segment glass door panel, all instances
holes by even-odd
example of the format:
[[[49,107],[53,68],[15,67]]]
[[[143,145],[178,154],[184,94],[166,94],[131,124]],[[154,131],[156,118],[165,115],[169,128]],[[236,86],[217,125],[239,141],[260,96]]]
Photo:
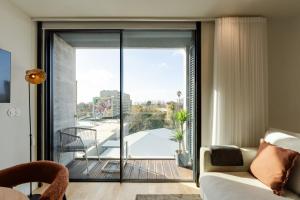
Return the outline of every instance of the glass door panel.
[[[69,168],[70,175],[70,179],[89,180],[107,180],[120,179],[120,32],[58,32],[54,34],[53,43],[53,112],[54,116],[53,121],[53,150],[54,160],[64,164]]]
[[[191,149],[193,145],[193,131],[191,131],[191,126],[193,118],[189,116],[194,112],[193,107],[190,102],[190,81],[193,77],[189,76],[190,67],[194,66],[190,60],[190,52],[194,43],[193,35],[193,31],[123,31],[123,38],[123,106],[123,144],[124,148],[123,161],[123,178],[129,180],[147,180],[151,179],[160,180],[192,180],[193,175],[192,164],[193,152]]]

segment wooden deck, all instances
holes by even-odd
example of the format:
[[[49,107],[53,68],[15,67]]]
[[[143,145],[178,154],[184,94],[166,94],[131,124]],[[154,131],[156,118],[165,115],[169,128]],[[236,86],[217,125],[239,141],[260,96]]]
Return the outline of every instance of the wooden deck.
[[[123,169],[123,178],[131,180],[143,180],[147,181],[159,180],[192,180],[192,170],[176,166],[175,160],[142,160],[128,160],[126,165]],[[120,176],[119,173],[109,173],[102,170],[103,166],[108,163],[106,169],[114,169],[119,165],[110,164],[112,160],[100,160],[102,161],[94,160],[89,160],[89,164],[88,167],[90,172],[87,176],[86,169],[86,164],[85,160],[75,160],[70,163],[67,166],[69,170],[71,180],[85,179],[91,179],[89,180],[98,179],[98,180],[105,179],[119,179]]]

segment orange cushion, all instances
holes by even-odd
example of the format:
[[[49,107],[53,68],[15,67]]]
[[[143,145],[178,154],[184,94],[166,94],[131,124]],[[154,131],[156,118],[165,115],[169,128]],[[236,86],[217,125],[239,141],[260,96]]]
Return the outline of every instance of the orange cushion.
[[[259,180],[263,183],[271,188],[275,194],[279,195],[283,195],[283,188],[287,181],[288,177],[298,155],[298,152],[293,151],[288,149],[284,149],[268,143],[264,141],[262,141],[258,150],[257,154],[250,167],[250,172]]]

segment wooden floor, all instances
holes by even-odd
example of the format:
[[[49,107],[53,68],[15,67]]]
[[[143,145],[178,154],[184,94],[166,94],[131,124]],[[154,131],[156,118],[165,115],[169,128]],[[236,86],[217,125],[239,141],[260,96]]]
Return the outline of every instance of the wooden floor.
[[[195,183],[70,183],[66,192],[67,199],[70,200],[135,200],[136,194],[199,194],[199,188],[196,187]],[[45,186],[40,189],[36,190],[35,193],[41,193],[48,187]]]
[[[186,168],[178,167],[175,162],[175,160],[128,160],[123,171],[123,178],[133,180],[192,180],[192,170]],[[89,175],[87,174],[86,169],[86,164],[85,160],[75,160],[68,164],[67,166],[69,170],[71,180],[74,179],[119,179],[119,173],[109,173],[101,170],[106,163],[106,169],[110,170],[114,170],[118,168],[119,164],[115,164],[109,160],[100,160],[102,161],[94,160],[89,160],[89,166],[88,164],[89,171]]]

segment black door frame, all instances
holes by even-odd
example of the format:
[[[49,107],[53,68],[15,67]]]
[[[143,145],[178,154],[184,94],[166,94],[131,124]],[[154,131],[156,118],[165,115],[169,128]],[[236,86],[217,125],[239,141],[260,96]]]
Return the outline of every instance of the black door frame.
[[[120,105],[122,105],[123,83],[123,30],[121,29],[106,30],[82,29],[55,29],[43,30],[42,26],[42,22],[37,22],[37,60],[38,68],[43,68],[47,74],[47,79],[44,86],[38,86],[37,91],[37,160],[53,160],[53,140],[52,136],[53,126],[53,72],[52,67],[53,63],[52,59],[53,51],[53,35],[58,32],[62,33],[63,32],[85,32],[83,33],[91,32],[95,33],[112,32],[120,34]],[[198,178],[200,173],[199,164],[199,156],[201,144],[201,22],[196,22],[195,41],[195,85],[196,83],[195,92],[195,120],[194,147],[193,180],[198,186],[199,182]],[[94,182],[98,181],[105,182],[173,182],[181,182],[185,180],[182,180],[131,180],[123,180],[123,167],[120,167],[120,179],[91,179],[76,179],[70,180],[76,182]],[[123,153],[123,117],[121,113],[120,116],[120,163],[123,163],[122,157]],[[120,114],[122,111],[122,106],[120,106]]]
[[[195,127],[194,139],[195,143],[194,154],[195,161],[194,164],[195,168],[194,173],[194,180],[196,183],[199,188],[200,165],[200,150],[202,143],[201,139],[202,135],[202,105],[201,107],[202,102],[201,81],[202,81],[201,76],[201,28],[201,22],[196,22],[195,41],[195,100],[196,98],[195,105]]]

